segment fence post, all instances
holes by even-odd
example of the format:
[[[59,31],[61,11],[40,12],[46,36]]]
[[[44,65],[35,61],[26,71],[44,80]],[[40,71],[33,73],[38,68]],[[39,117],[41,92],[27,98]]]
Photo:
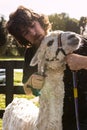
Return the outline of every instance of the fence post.
[[[5,98],[6,96],[5,101],[5,105],[7,106],[10,102],[11,104],[12,99],[13,101],[14,95],[15,94],[19,94],[19,91],[20,87],[23,87],[21,86],[15,87],[14,84],[14,69],[23,69],[23,64],[24,62],[23,61],[11,60],[10,61],[8,60],[4,61],[0,61],[0,68],[3,69],[3,68],[6,69],[6,85],[4,86],[0,86],[0,94],[5,94]],[[0,109],[0,118],[2,118],[4,110]],[[21,94],[25,94],[23,93],[25,92],[21,93]]]
[[[12,99],[13,101],[14,88],[13,81],[14,79],[13,70],[14,72],[13,67],[14,67],[13,62],[8,62],[6,68],[6,101],[5,99],[6,103],[6,107],[10,102],[11,104]]]

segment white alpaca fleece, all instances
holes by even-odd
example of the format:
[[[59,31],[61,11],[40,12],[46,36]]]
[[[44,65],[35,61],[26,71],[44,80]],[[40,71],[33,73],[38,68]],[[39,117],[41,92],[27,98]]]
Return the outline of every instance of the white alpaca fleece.
[[[38,109],[32,102],[31,102],[26,99],[15,99],[6,107],[5,112],[3,116],[3,130],[61,130],[63,129],[62,124],[63,109],[64,93],[65,93],[64,88],[64,84],[63,79],[65,67],[65,56],[62,51],[59,51],[59,53],[57,53],[58,47],[59,49],[58,42],[58,36],[61,32],[61,39],[62,47],[66,55],[67,54],[71,53],[75,50],[78,49],[81,44],[81,40],[78,34],[71,32],[55,31],[50,33],[43,39],[43,40],[35,55],[32,60],[30,65],[33,66],[37,64],[38,64],[38,73],[42,75],[43,75],[43,72],[45,76],[45,80],[43,86],[43,87],[41,90],[41,94],[39,97],[39,101],[40,105]]]
[[[3,129],[8,130],[29,130],[27,129],[33,130],[37,130],[35,125],[34,125],[38,115],[39,110],[38,107],[35,106],[32,102],[33,101],[30,101],[24,98],[15,98],[11,104],[9,104],[5,111],[5,116],[3,118],[4,122],[3,123],[3,127],[4,125]]]

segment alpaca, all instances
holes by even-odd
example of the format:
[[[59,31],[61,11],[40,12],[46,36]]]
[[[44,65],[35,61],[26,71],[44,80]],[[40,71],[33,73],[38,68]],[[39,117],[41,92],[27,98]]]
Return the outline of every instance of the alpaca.
[[[42,88],[40,92],[39,101],[40,105],[39,108],[32,103],[33,102],[26,100],[28,99],[20,99],[16,98],[6,107],[5,112],[3,116],[3,130],[62,130],[62,122],[63,110],[64,90],[64,83],[63,81],[64,71],[66,67],[65,56],[66,55],[73,52],[74,51],[80,47],[81,43],[81,39],[79,35],[73,32],[55,31],[54,32],[50,32],[43,40],[35,55],[31,61],[30,65],[33,66],[37,64],[38,64],[38,73],[42,75],[44,74],[45,76],[45,80]],[[62,46],[60,45],[59,44],[61,41]],[[28,84],[28,80],[27,82],[25,88]],[[60,39],[59,37],[60,35]]]

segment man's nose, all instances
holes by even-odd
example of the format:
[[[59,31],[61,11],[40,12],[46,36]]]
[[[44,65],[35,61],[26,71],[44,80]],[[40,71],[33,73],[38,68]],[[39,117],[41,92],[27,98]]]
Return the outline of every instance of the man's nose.
[[[31,35],[35,36],[36,35],[36,31],[33,29],[29,29]]]

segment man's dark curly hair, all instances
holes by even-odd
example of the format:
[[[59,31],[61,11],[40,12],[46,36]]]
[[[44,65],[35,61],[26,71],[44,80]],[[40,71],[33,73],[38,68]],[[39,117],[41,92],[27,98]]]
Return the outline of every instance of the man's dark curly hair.
[[[16,11],[12,13],[9,15],[9,19],[7,23],[7,26],[6,26],[9,33],[14,36],[17,41],[18,41],[19,45],[24,46],[29,45],[29,41],[26,40],[22,35],[21,31],[21,27],[23,27],[23,28],[31,26],[32,22],[36,20],[37,22],[38,20],[40,24],[46,33],[51,29],[51,25],[47,16],[38,14],[33,11],[33,10],[25,8],[26,7],[20,6],[19,6]]]

